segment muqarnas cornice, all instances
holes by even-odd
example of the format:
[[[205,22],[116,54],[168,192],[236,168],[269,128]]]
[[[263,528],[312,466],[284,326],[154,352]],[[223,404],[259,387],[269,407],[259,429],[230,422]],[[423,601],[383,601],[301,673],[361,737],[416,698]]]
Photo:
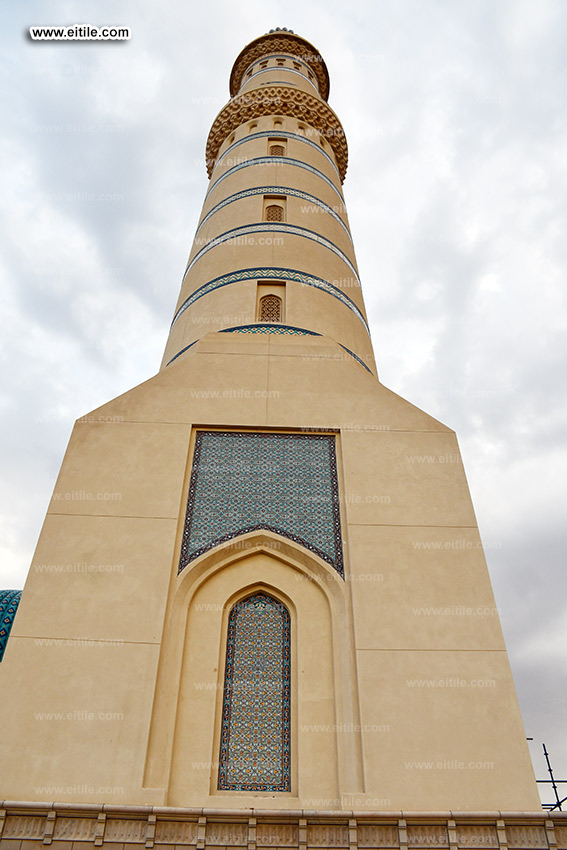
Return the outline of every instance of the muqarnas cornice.
[[[317,79],[321,97],[327,100],[329,95],[329,75],[324,60],[315,47],[303,38],[289,32],[285,33],[269,33],[258,38],[248,44],[241,52],[234,63],[230,79],[230,93],[233,98],[238,92],[242,84],[242,78],[248,67],[255,61],[264,56],[276,53],[285,53],[294,55],[307,64]]]
[[[234,97],[220,112],[213,123],[207,142],[206,151],[207,173],[211,176],[220,148],[227,137],[243,123],[258,117],[275,114],[293,117],[304,121],[319,132],[328,142],[335,155],[341,182],[344,181],[348,163],[348,150],[345,133],[337,116],[326,102],[305,92],[282,86],[265,86],[260,91],[247,93]]]

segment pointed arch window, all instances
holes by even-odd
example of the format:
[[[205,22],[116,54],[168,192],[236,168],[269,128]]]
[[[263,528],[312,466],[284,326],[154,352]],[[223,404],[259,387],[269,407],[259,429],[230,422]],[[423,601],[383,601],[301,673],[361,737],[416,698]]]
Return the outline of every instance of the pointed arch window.
[[[287,147],[287,139],[279,136],[278,137],[268,138],[268,154],[271,156],[285,156],[287,153],[286,149]]]
[[[259,321],[266,322],[278,323],[282,321],[282,299],[275,295],[269,294],[260,299]]]
[[[266,221],[280,222],[284,220],[283,209],[282,205],[276,204],[272,204],[265,207],[265,217]]]
[[[235,604],[230,613],[228,626],[218,785],[219,790],[252,791],[291,791],[290,760],[290,616],[285,604],[264,593],[258,593]]]

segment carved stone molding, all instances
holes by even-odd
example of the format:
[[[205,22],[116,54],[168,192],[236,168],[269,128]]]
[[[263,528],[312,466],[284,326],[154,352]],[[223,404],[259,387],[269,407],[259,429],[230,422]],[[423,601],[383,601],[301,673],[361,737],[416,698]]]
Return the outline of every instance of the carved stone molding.
[[[56,821],[54,833],[54,839],[58,840],[81,841],[94,841],[95,829],[97,821],[93,818],[83,817],[84,818],[68,817],[58,817]]]
[[[398,846],[398,838],[399,834],[397,825],[364,824],[358,823],[358,844],[359,848],[391,848]]]
[[[104,838],[105,842],[134,843],[141,843],[145,841],[145,837],[147,820],[121,819],[107,818]]]
[[[544,827],[535,825],[525,826],[506,825],[506,832],[509,848],[521,848],[527,850],[530,848],[547,848],[547,841]]]
[[[220,823],[208,822],[206,833],[206,846],[243,846],[247,844],[248,834],[248,825],[245,823]]]
[[[448,839],[447,828],[445,825],[437,824],[408,824],[407,828],[408,842],[408,847],[432,847],[439,848],[448,847],[449,843]]]
[[[309,824],[307,828],[307,844],[311,847],[323,847],[327,848],[336,847],[348,847],[349,843],[348,826],[342,824],[332,825],[334,824],[315,825]]]
[[[297,846],[299,841],[298,834],[298,826],[293,824],[277,824],[270,823],[266,824],[258,824],[257,829],[257,845],[264,847],[276,846],[279,847],[293,847]]]
[[[457,827],[457,839],[459,847],[464,848],[498,848],[498,838],[496,829],[493,825],[487,824],[477,824],[473,825],[465,824],[459,824]]]
[[[14,838],[27,839],[43,839],[45,816],[15,815],[8,814],[2,836],[3,839],[10,839]]]
[[[237,58],[232,69],[230,81],[230,93],[233,97],[239,91],[242,81],[242,77],[249,65],[263,56],[275,53],[285,53],[294,55],[303,60],[309,67],[317,79],[321,95],[326,101],[329,95],[329,75],[325,64],[320,54],[310,43],[292,33],[280,33],[276,34],[268,34],[253,41],[243,49]]]
[[[0,850],[37,850],[42,846],[65,850],[173,850],[284,850],[375,850],[419,848],[426,850],[496,850],[499,846],[517,850],[567,850],[567,812],[538,812],[519,814],[455,812],[433,816],[429,813],[405,813],[309,812],[277,810],[183,809],[179,808],[110,806],[85,805],[0,802]],[[509,842],[498,842],[498,830]]]
[[[184,820],[174,821],[166,821],[157,821],[155,839],[156,843],[170,844],[196,844],[197,840],[197,822]]]
[[[337,116],[324,101],[305,92],[285,86],[266,86],[259,90],[234,97],[221,111],[214,121],[209,134],[206,147],[207,172],[210,178],[220,148],[227,137],[242,124],[255,118],[268,115],[280,115],[293,117],[304,121],[319,132],[328,142],[334,152],[341,181],[345,178],[348,162],[348,149],[344,131]]]

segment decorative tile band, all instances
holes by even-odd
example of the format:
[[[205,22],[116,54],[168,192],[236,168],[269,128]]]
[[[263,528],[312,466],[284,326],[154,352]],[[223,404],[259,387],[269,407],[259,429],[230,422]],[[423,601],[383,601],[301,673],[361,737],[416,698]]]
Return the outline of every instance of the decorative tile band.
[[[166,365],[167,366],[179,357],[199,341],[197,340],[194,341],[183,348],[178,352],[170,359]]]
[[[242,91],[242,90],[248,83],[261,74],[269,71],[273,72],[282,70],[286,72],[298,75],[312,86],[318,96],[319,94],[318,88],[308,76],[300,71],[284,66],[270,66],[262,69],[254,73],[246,79],[243,78],[239,92],[239,95]],[[270,84],[290,85],[290,81],[276,80],[269,80]]]
[[[289,165],[305,169],[319,177],[332,188],[343,203],[344,203],[343,197],[337,186],[322,172],[310,165],[301,161],[284,156],[267,156],[263,157],[259,157],[244,161],[233,166],[217,178],[217,179],[210,187],[205,196],[205,201],[212,190],[222,181],[237,171],[248,167],[262,165]]]
[[[360,282],[356,268],[347,255],[330,240],[314,231],[296,225],[280,222],[276,223],[268,222],[261,222],[231,229],[212,239],[199,250],[188,265],[183,276],[183,281],[193,267],[208,251],[226,242],[257,233],[285,233],[289,235],[294,235],[311,240],[330,250],[344,262],[352,272],[360,287]]]
[[[225,156],[236,147],[251,140],[259,138],[284,138],[296,140],[306,144],[310,146],[327,159],[340,179],[339,171],[334,161],[322,147],[308,138],[302,135],[287,131],[278,130],[272,131],[260,131],[256,133],[252,133],[236,141],[229,147],[225,151],[219,159],[215,167],[222,162]]]
[[[246,197],[265,194],[274,195],[283,195],[297,197],[310,202],[323,210],[333,217],[342,227],[352,243],[352,237],[348,228],[342,219],[334,210],[321,200],[314,196],[291,187],[281,186],[264,186],[249,189],[239,192],[225,198],[213,207],[202,220],[197,229],[196,234],[209,219],[213,215],[218,211],[229,204]]]
[[[338,344],[351,356],[358,362],[371,374],[373,374],[371,370],[362,359],[349,349],[345,346],[340,343]]]
[[[218,333],[285,334],[299,336],[323,336],[322,334],[303,328],[280,324],[256,323],[247,325],[235,326],[231,328],[221,329]],[[364,361],[348,348],[340,343],[337,344],[359,363],[369,374],[373,375],[372,370],[366,365]],[[181,350],[164,365],[169,365],[200,340],[195,340]]]
[[[228,627],[220,751],[218,788],[222,790],[284,792],[291,791],[290,757],[290,617],[286,607],[279,601],[262,592],[237,603],[231,610]]]
[[[263,529],[282,535],[309,549],[332,566],[344,578],[337,469],[334,436],[311,434],[215,431],[197,431],[179,566],[179,572],[201,554],[224,542],[253,531]]]
[[[222,329],[220,333],[243,333],[266,334],[277,334],[306,335],[321,336],[321,334],[305,329],[287,325],[279,324],[260,323],[237,326],[230,328]]]
[[[180,306],[173,319],[172,326],[183,312],[200,298],[218,288],[245,280],[284,280],[314,287],[324,291],[338,299],[354,313],[364,325],[368,333],[368,326],[362,313],[353,301],[338,287],[323,279],[298,270],[281,267],[253,267],[246,269],[242,269],[230,274],[220,276],[204,284],[192,293]]]
[[[0,593],[0,662],[2,660],[18,607],[20,601],[22,590],[2,590]]]

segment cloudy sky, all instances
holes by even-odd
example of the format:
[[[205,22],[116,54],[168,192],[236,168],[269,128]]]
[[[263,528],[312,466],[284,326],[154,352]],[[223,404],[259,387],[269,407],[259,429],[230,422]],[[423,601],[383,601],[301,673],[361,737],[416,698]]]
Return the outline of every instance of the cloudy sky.
[[[457,431],[497,599],[538,778],[545,778],[541,742],[547,743],[558,778],[567,779],[567,574],[565,567],[567,450],[565,385],[567,241],[566,109],[567,1],[556,0],[250,0],[246,3],[130,0],[53,0],[49,3],[2,3],[0,33],[2,82],[0,284],[1,417],[0,588],[22,587],[74,419],[151,376],[157,370],[206,186],[203,149],[211,121],[228,98],[228,77],[235,57],[246,43],[275,26],[290,27],[320,48],[331,74],[331,103],[346,130],[351,158],[345,189],[381,381]],[[25,36],[29,25],[86,23],[130,25],[133,38],[124,44],[33,43]]]

